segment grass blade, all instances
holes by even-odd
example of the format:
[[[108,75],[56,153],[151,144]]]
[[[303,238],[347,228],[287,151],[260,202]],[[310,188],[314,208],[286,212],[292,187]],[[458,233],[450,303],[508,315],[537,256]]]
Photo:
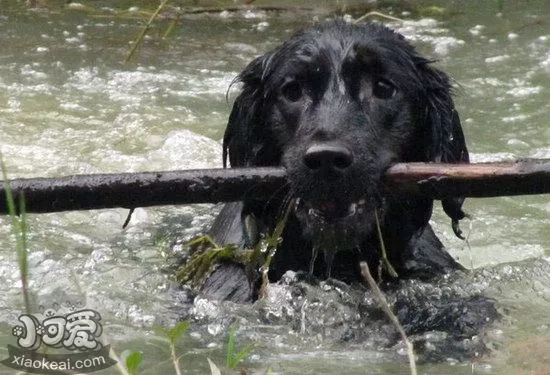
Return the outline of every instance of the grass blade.
[[[5,192],[5,197],[11,222],[12,232],[16,241],[16,250],[18,266],[20,271],[22,290],[26,314],[31,314],[30,301],[28,285],[28,253],[26,236],[27,232],[27,227],[24,195],[21,195],[19,202],[19,210],[21,217],[18,217],[14,198],[7,175],[7,171],[3,159],[1,152],[0,154],[0,167],[2,172],[3,184]]]

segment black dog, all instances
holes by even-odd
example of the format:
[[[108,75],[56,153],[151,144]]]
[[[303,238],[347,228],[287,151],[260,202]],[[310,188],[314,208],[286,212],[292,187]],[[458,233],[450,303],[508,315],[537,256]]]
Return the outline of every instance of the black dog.
[[[318,25],[298,33],[276,49],[252,61],[238,77],[244,87],[235,102],[224,137],[224,163],[228,156],[232,167],[261,166],[285,166],[289,177],[288,189],[266,201],[246,200],[225,205],[211,231],[218,243],[236,243],[244,247],[252,247],[261,236],[272,231],[286,202],[292,199],[293,209],[270,267],[269,278],[276,281],[288,270],[305,271],[322,278],[330,277],[347,282],[360,280],[359,262],[364,261],[378,274],[381,253],[377,225],[379,221],[388,259],[400,277],[428,278],[461,267],[445,250],[428,223],[432,212],[433,200],[424,196],[399,196],[384,188],[381,177],[390,166],[398,162],[468,162],[468,153],[459,119],[451,97],[452,86],[447,75],[432,66],[431,61],[419,55],[401,35],[380,24],[353,25],[337,21]],[[249,276],[241,265],[227,263],[221,266],[210,276],[203,288],[203,293],[234,301],[253,301],[257,296],[257,280]],[[463,199],[451,198],[443,201],[444,210],[456,224],[464,215],[461,209]]]

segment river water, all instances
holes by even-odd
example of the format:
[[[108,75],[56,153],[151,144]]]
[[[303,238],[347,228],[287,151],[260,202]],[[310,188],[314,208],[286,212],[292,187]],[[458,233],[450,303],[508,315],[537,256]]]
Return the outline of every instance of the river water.
[[[233,78],[253,58],[278,44],[298,28],[312,23],[315,17],[324,17],[322,11],[272,13],[260,11],[184,16],[167,41],[159,38],[168,23],[158,24],[130,63],[123,63],[141,23],[138,11],[118,13],[97,3],[93,12],[80,9],[28,10],[17,6],[0,9],[0,148],[10,177],[53,177],[71,174],[148,171],[221,167],[221,138],[235,92],[226,93]],[[167,340],[155,327],[170,327],[181,318],[184,298],[164,268],[183,242],[208,228],[217,208],[207,205],[137,209],[127,229],[121,229],[128,212],[121,209],[28,215],[30,287],[36,311],[61,310],[66,303],[79,304],[102,313],[103,341],[111,343],[119,354],[125,350],[140,350],[144,356],[143,373],[169,373],[172,368]],[[548,116],[550,112],[550,5],[549,1],[504,1],[503,10],[494,2],[459,1],[444,3],[445,8],[416,8],[412,13],[394,9],[394,15],[410,20],[390,23],[427,55],[438,58],[437,65],[451,75],[459,86],[456,99],[473,161],[505,160],[528,157],[550,158]],[[474,218],[462,224],[468,237],[468,244],[453,237],[449,222],[439,207],[433,219],[434,228],[454,255],[477,275],[487,272],[487,293],[498,301],[504,319],[488,330],[496,343],[492,354],[474,362],[447,361],[421,365],[421,373],[492,373],[496,374],[547,373],[550,359],[550,204],[546,196],[469,199],[464,207]],[[407,373],[406,358],[395,348],[380,350],[370,347],[340,345],[320,339],[313,342],[288,326],[266,326],[239,310],[235,324],[248,327],[237,332],[237,344],[255,343],[242,368],[264,370],[269,368],[276,374]],[[11,330],[24,310],[19,273],[8,218],[0,216],[0,358],[7,356],[7,344],[16,345]],[[189,332],[177,345],[185,372],[201,374],[207,372],[207,357],[223,365],[228,324],[202,322],[196,314],[216,314],[215,307],[198,307]],[[100,373],[120,373],[113,369]]]

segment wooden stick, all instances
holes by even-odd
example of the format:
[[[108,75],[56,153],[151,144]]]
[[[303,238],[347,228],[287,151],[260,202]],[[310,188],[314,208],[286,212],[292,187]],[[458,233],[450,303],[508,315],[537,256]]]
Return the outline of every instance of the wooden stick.
[[[411,375],[417,375],[416,361],[413,344],[410,341],[404,329],[395,314],[394,314],[383,293],[378,286],[371,274],[368,265],[364,260],[360,264],[360,271],[362,276],[372,290],[373,294],[379,305],[390,321],[398,331],[406,347]]]
[[[395,188],[404,192],[425,194],[437,199],[452,197],[487,197],[541,194],[550,193],[550,159],[525,159],[512,162],[465,164],[405,163],[395,165],[388,170],[385,177],[389,188]]]
[[[213,169],[158,172],[112,174],[79,175],[56,178],[17,179],[9,182],[16,202],[24,191],[26,211],[30,213],[38,213],[111,208],[128,208],[182,204],[227,202],[239,200],[245,197],[263,197],[268,196],[285,183],[285,171],[281,168],[250,168],[246,169]],[[0,201],[0,214],[7,214],[7,208],[3,197]],[[5,195],[4,188],[0,186],[0,198]]]
[[[37,213],[112,208],[118,207],[129,208],[154,206],[237,201],[245,198],[267,199],[286,185],[286,174],[283,168],[276,167],[258,168],[213,169],[158,172],[84,175],[52,178],[15,179],[9,182],[16,200],[24,193],[27,213]],[[525,195],[550,193],[550,159],[527,159],[514,162],[467,164],[408,163],[396,164],[387,171],[384,177],[384,187],[393,193],[430,195],[435,199],[454,197],[490,197],[510,195]],[[0,214],[7,214],[5,199],[0,199]],[[0,196],[5,196],[5,189],[0,186]]]

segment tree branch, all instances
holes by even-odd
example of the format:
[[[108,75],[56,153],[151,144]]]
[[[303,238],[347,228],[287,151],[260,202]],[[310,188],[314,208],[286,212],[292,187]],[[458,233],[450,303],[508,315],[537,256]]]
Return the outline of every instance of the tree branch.
[[[118,207],[129,208],[154,206],[237,201],[246,198],[267,199],[286,184],[286,174],[283,168],[275,167],[255,168],[213,169],[159,172],[83,175],[52,178],[15,179],[9,182],[16,200],[24,193],[27,213],[37,213],[112,208]],[[475,197],[490,197],[510,195],[522,195],[550,193],[550,159],[526,159],[514,162],[467,164],[408,163],[396,164],[387,171],[383,179],[384,188],[404,194],[421,194],[440,199],[456,196]],[[0,199],[0,214],[7,214],[5,199]],[[0,196],[5,196],[4,187],[0,187]]]

